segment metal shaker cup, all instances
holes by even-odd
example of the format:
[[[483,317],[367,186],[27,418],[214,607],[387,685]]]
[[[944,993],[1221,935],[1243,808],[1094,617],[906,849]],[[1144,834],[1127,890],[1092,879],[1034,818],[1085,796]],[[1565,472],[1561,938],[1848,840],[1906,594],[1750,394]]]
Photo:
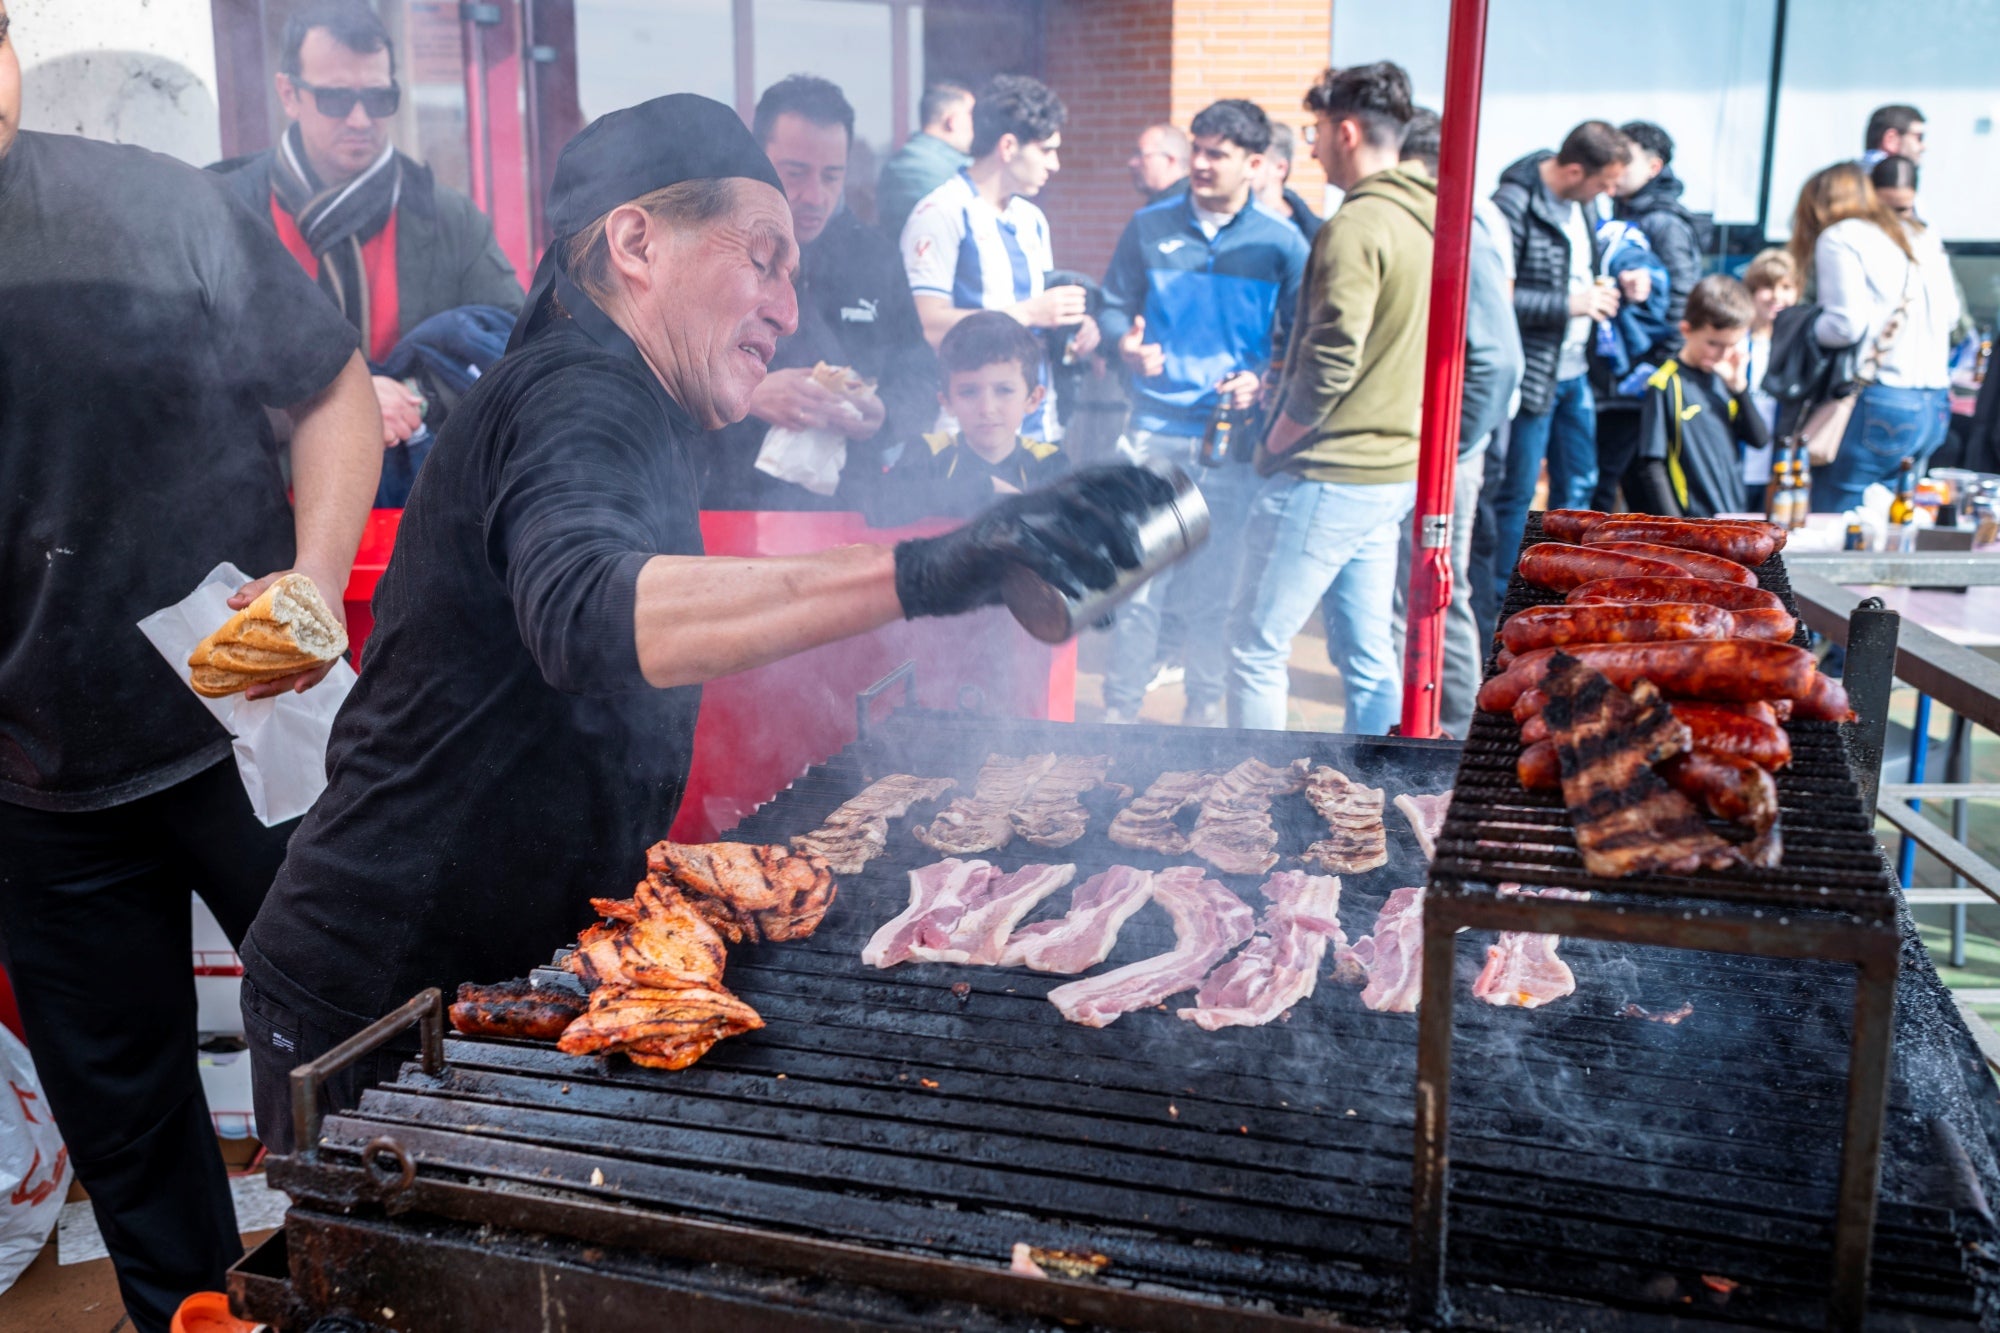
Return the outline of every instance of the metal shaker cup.
[[[1015,618],[1033,637],[1051,644],[1064,642],[1099,620],[1161,570],[1194,552],[1208,539],[1210,520],[1207,504],[1195,483],[1182,468],[1167,465],[1155,468],[1173,484],[1173,496],[1149,512],[1139,523],[1140,565],[1122,571],[1110,587],[1073,599],[1020,564],[1010,568],[1002,580],[1002,597]]]

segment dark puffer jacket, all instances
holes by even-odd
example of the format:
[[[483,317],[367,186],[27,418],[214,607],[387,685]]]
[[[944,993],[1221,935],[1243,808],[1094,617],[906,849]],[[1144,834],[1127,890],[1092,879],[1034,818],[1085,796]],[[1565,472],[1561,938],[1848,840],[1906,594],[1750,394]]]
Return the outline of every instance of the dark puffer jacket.
[[[1690,212],[1680,201],[1685,187],[1668,165],[1648,184],[1616,205],[1616,216],[1640,228],[1669,273],[1671,293],[1666,316],[1669,332],[1648,358],[1657,364],[1679,346],[1678,323],[1682,319],[1689,294],[1702,275],[1703,257],[1709,226],[1706,220]]]
[[[1548,411],[1553,404],[1556,368],[1569,314],[1570,241],[1564,223],[1568,205],[1555,197],[1540,179],[1539,164],[1555,155],[1544,149],[1517,160],[1504,170],[1492,199],[1509,221],[1515,262],[1514,310],[1520,329],[1524,360],[1520,414],[1535,415]]]

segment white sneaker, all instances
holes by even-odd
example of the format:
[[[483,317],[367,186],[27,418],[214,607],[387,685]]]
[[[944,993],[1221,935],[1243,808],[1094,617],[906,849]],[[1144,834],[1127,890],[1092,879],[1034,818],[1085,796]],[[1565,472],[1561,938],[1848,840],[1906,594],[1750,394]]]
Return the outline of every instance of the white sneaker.
[[[1107,708],[1100,719],[1101,723],[1109,725],[1130,725],[1136,722],[1137,716],[1135,712],[1114,708]]]
[[[1199,708],[1190,707],[1185,710],[1180,724],[1187,727],[1210,728],[1222,728],[1226,726],[1226,719],[1223,706],[1220,702]]]
[[[1161,666],[1146,688],[1147,694],[1166,686],[1183,684],[1185,677],[1185,667],[1176,663]]]

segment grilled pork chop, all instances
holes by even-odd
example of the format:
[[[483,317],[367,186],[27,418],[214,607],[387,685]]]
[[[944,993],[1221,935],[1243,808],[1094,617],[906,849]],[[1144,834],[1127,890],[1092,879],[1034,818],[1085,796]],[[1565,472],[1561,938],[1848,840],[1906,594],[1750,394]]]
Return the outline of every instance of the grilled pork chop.
[[[1305,863],[1333,874],[1358,874],[1385,864],[1388,858],[1383,812],[1383,791],[1357,783],[1336,769],[1322,765],[1313,769],[1304,786],[1307,800],[1329,825],[1330,836],[1311,845],[1304,854]]]
[[[913,804],[934,801],[956,785],[955,779],[893,774],[875,782],[831,812],[819,828],[790,840],[795,852],[823,857],[834,874],[854,874],[886,848],[889,820],[903,817]]]
[[[1300,791],[1306,784],[1307,760],[1301,759],[1279,769],[1251,757],[1228,771],[1210,788],[1188,842],[1188,849],[1227,873],[1261,874],[1270,870],[1279,860],[1275,852],[1278,836],[1268,811],[1273,798]]]

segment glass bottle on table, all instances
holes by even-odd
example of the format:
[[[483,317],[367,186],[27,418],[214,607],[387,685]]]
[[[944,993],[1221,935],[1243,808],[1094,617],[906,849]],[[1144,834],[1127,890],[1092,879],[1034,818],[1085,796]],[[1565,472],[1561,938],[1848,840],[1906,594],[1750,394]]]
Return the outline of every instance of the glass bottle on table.
[[[1801,442],[1794,447],[1794,458],[1791,474],[1793,498],[1789,527],[1793,529],[1802,529],[1806,527],[1811,509],[1811,467],[1809,449]]]
[[[1892,552],[1909,552],[1915,550],[1916,518],[1916,466],[1914,458],[1906,456],[1900,462],[1897,489],[1889,510],[1889,528],[1886,549]]]

